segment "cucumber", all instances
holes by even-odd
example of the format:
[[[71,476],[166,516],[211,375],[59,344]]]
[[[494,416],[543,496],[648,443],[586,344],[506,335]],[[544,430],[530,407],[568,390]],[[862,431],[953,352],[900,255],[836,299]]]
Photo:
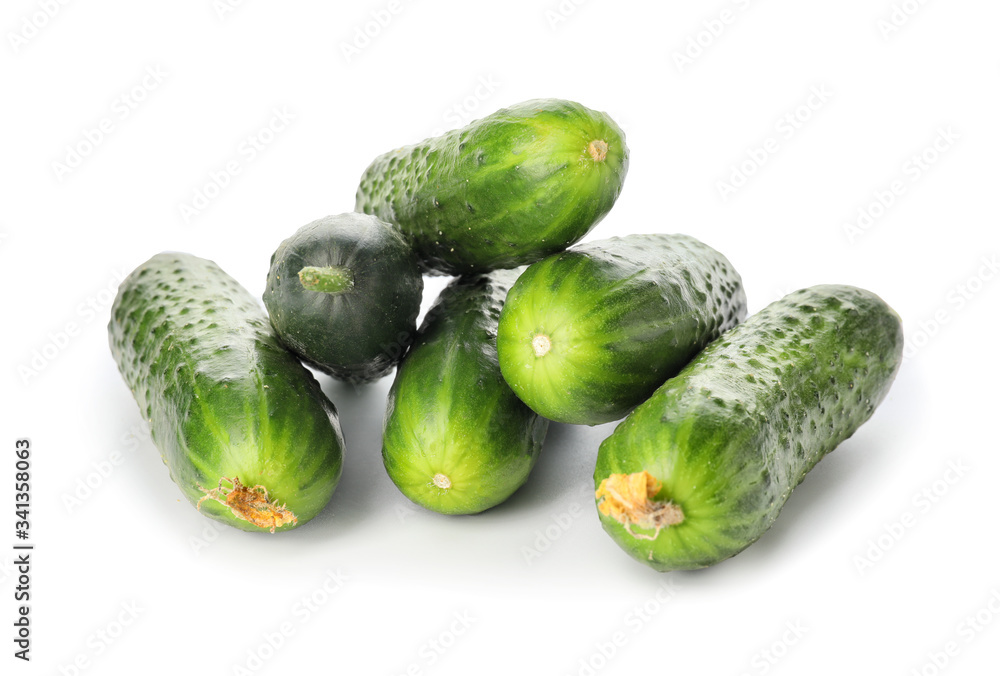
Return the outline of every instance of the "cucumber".
[[[480,512],[504,501],[525,482],[536,461],[549,424],[521,402],[503,380],[497,360],[495,342],[497,322],[503,300],[518,271],[505,270],[456,280],[445,288],[426,317],[411,349],[401,364],[389,392],[383,432],[383,459],[388,475],[404,495],[417,504],[444,514],[468,514]]]
[[[284,342],[304,360],[334,377],[356,383],[366,383],[385,376],[398,362],[415,333],[423,287],[423,279],[414,254],[395,228],[370,215],[348,213],[317,220],[303,227],[281,244],[272,256],[263,299],[273,325]]]
[[[145,419],[171,477],[190,502],[208,516],[245,531],[289,530],[312,519],[328,502],[341,475],[343,440],[335,408],[327,399],[309,371],[284,347],[253,297],[214,263],[185,253],[160,253],[136,269],[122,282],[112,308],[109,335],[111,352]]]
[[[692,569],[715,564],[742,551],[769,529],[790,494],[814,465],[866,422],[887,393],[901,362],[903,339],[900,317],[878,296],[856,287],[832,285],[799,290],[777,301],[721,337],[631,413],[600,446],[594,477],[597,503],[603,527],[627,553],[657,570]]]
[[[380,155],[364,172],[356,196],[356,211],[373,214],[396,225],[412,244],[427,271],[455,275],[515,267],[538,260],[579,240],[605,216],[619,196],[628,166],[628,151],[622,130],[607,115],[566,100],[540,99],[517,104],[441,136]]]
[[[637,235],[590,242],[532,264],[511,288],[501,314],[497,339],[501,372],[516,394],[537,413],[557,422],[594,425],[620,419],[697,354],[703,347],[746,317],[746,300],[740,277],[725,256],[690,236],[662,235]]]

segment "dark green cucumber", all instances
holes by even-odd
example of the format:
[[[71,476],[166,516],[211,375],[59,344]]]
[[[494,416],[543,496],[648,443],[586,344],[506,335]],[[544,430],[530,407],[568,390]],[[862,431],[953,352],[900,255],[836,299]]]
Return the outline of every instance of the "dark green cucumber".
[[[541,98],[512,106],[447,134],[381,155],[366,169],[357,192],[356,209],[395,224],[410,241],[427,270],[448,274],[476,273],[534,262],[579,240],[601,220],[612,207],[621,190],[628,166],[628,151],[622,130],[606,115],[569,101]]]
[[[121,285],[112,309],[109,327],[110,347],[119,369],[150,426],[152,437],[173,479],[191,503],[212,518],[247,531],[289,530],[313,518],[327,503],[341,477],[343,440],[335,408],[325,397],[312,375],[280,341],[263,311],[248,292],[212,262],[184,253],[160,253],[133,271]]]
[[[516,394],[536,412],[558,422],[595,425],[622,418],[713,340],[746,316],[746,300],[740,277],[725,256],[688,235],[637,235],[590,242],[532,264],[511,288],[501,314],[498,333],[498,351],[502,373]]]
[[[420,307],[423,281],[416,257],[400,234],[391,226],[370,215],[348,213],[317,220],[303,227],[279,246],[272,257],[263,299],[273,325],[285,343],[310,364],[335,377],[357,383],[369,382],[385,375],[396,365],[412,340]]]
[[[413,347],[399,367],[389,393],[383,433],[383,459],[390,478],[407,497],[426,508],[446,514],[475,514],[502,502],[526,481],[539,453],[549,423],[526,407],[503,381],[497,360],[495,342],[497,321],[504,298],[518,271],[507,270],[456,280],[445,289],[425,319]]]
[[[788,497],[814,465],[862,426],[886,395],[901,363],[903,337],[899,316],[876,295],[855,287],[830,285],[799,290],[770,305],[708,346],[697,358],[632,412],[600,446],[594,478],[600,518],[605,529],[628,554],[658,570],[689,569],[712,565],[738,553],[758,539],[771,526]]]

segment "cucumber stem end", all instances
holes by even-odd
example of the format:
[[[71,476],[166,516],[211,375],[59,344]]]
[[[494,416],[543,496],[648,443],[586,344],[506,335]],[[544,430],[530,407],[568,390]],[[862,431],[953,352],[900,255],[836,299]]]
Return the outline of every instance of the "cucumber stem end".
[[[298,274],[299,279],[303,287],[308,290],[319,292],[334,294],[345,292],[354,286],[354,277],[351,270],[342,266],[330,266],[324,267],[308,266],[301,269]]]

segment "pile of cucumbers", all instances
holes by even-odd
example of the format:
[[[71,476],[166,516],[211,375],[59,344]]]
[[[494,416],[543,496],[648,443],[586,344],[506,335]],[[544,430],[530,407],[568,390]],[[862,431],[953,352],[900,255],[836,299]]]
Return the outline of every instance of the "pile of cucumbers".
[[[160,253],[133,271],[118,290],[109,327],[111,351],[146,420],[172,478],[201,513],[244,530],[277,532],[300,526],[324,509],[341,477],[344,443],[336,410],[306,366],[359,386],[395,372],[385,408],[382,453],[387,473],[402,493],[419,505],[444,514],[475,514],[503,502],[526,481],[542,449],[549,421],[589,425],[624,419],[598,450],[594,480],[596,508],[604,528],[627,553],[658,570],[689,569],[715,564],[742,551],[770,527],[793,489],[816,463],[866,421],[886,395],[901,362],[901,319],[876,294],[850,286],[817,286],[792,293],[749,318],[741,277],[722,253],[687,235],[637,234],[576,244],[611,210],[623,187],[630,157],[623,133],[609,116],[566,100],[525,101],[447,134],[380,155],[362,174],[354,212],[318,219],[290,235],[272,255],[261,309],[256,299],[212,262],[184,253]],[[417,327],[425,275],[455,275]]]

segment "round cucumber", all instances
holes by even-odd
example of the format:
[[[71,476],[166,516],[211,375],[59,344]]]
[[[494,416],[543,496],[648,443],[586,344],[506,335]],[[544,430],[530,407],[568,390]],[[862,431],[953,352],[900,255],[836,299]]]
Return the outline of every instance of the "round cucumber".
[[[439,137],[386,153],[375,159],[363,175],[357,193],[356,210],[375,215],[396,225],[410,242],[428,271],[449,274],[475,273],[532,263],[579,240],[605,216],[619,196],[628,166],[628,151],[622,130],[605,114],[565,100],[539,99],[515,105]]]
[[[191,503],[208,516],[246,531],[288,530],[309,521],[327,504],[338,482],[342,466],[343,440],[336,412],[309,371],[281,343],[263,311],[248,292],[212,262],[184,253],[160,253],[136,269],[122,283],[112,308],[109,334],[111,353],[150,427],[151,434],[173,479]]]
[[[531,265],[511,288],[500,317],[497,342],[501,372],[516,394],[537,413],[557,422],[594,425],[622,418],[710,342],[746,317],[746,300],[740,277],[725,256],[690,236],[680,235],[634,235],[585,243]]]
[[[604,528],[627,553],[659,571],[709,566],[737,554],[758,539],[771,526],[792,491],[817,462],[855,432],[870,416],[886,395],[900,365],[903,343],[900,317],[876,295],[855,287],[830,285],[799,290],[774,303],[718,339],[639,407],[601,444],[594,476],[598,509]]]
[[[501,377],[495,346],[496,326],[503,300],[518,271],[504,271],[456,280],[443,291],[422,325],[415,343],[399,367],[388,396],[383,437],[383,458],[387,473],[403,494],[419,505],[444,514],[475,514],[503,502],[526,481],[540,450],[549,423],[535,414],[517,398]]]
[[[348,213],[317,220],[303,227],[279,246],[272,257],[263,299],[273,325],[285,343],[306,361],[334,377],[357,383],[370,382],[387,374],[398,362],[412,340],[420,307],[423,281],[415,255],[398,232],[391,226],[370,215]]]

